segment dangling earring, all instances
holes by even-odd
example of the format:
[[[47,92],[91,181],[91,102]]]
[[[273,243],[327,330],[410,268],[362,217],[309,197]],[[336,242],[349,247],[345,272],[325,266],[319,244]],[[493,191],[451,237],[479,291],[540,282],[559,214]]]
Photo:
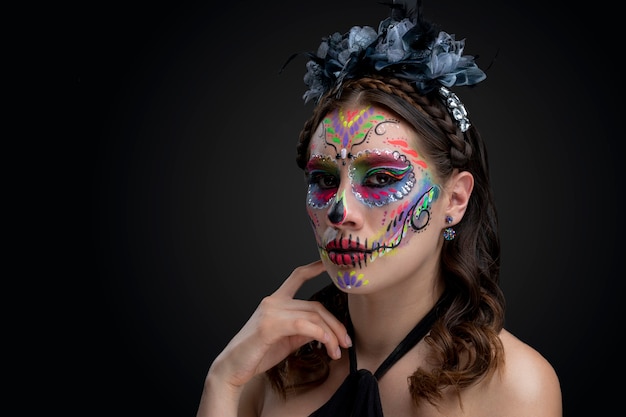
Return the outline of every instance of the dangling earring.
[[[448,241],[449,241],[454,239],[456,234],[455,230],[451,227],[447,227],[449,228],[444,229],[443,234],[444,239]],[[445,219],[446,223],[448,224],[452,223],[453,219],[451,216],[447,215]]]

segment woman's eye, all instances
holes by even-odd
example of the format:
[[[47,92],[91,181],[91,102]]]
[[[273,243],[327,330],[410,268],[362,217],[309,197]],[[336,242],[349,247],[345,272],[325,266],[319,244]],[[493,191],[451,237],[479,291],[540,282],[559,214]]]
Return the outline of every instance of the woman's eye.
[[[329,189],[338,188],[338,180],[336,176],[330,174],[320,173],[315,173],[310,176],[310,183],[317,185],[321,189]]]
[[[365,177],[362,185],[369,187],[376,188],[385,187],[398,181],[402,178],[388,171],[377,171]]]

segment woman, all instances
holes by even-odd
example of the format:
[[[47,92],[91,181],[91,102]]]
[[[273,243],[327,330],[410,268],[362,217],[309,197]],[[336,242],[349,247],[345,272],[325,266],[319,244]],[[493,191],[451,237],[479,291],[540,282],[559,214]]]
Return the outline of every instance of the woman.
[[[477,129],[471,124],[466,109],[449,87],[475,84],[486,78],[471,56],[463,55],[464,42],[438,29],[402,4],[391,4],[391,15],[376,29],[354,26],[348,34],[328,36],[307,64],[305,101],[315,101],[315,110],[301,132],[297,160],[308,181],[307,208],[321,260],[296,268],[279,289],[263,300],[247,323],[213,362],[206,380],[197,416],[562,416],[559,380],[551,364],[535,350],[504,329],[505,299],[498,285],[500,256],[497,216],[490,185],[487,152]],[[293,299],[301,284],[325,271],[333,282],[308,300]]]

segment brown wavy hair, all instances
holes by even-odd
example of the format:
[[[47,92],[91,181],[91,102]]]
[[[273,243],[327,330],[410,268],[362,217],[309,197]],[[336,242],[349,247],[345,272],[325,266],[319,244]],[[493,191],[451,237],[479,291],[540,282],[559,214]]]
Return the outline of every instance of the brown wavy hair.
[[[408,82],[399,79],[371,76],[343,82],[340,96],[337,90],[328,92],[318,103],[300,133],[296,161],[300,168],[304,168],[308,158],[308,148],[311,137],[317,127],[328,113],[347,104],[374,105],[390,110],[414,128],[421,140],[420,149],[442,180],[449,178],[455,170],[468,171],[474,176],[474,186],[463,220],[455,226],[456,236],[454,240],[444,242],[441,257],[441,267],[447,296],[450,300],[449,307],[441,313],[425,340],[430,347],[435,365],[432,369],[417,368],[408,380],[411,394],[417,404],[423,398],[434,404],[442,398],[442,389],[451,388],[458,392],[495,370],[503,360],[503,349],[498,335],[504,324],[505,300],[499,284],[500,246],[497,214],[490,185],[487,149],[477,129],[472,125],[465,133],[461,132],[436,91],[421,96]],[[328,376],[330,359],[323,348],[312,342],[302,347],[266,373],[274,389],[284,396],[293,391],[297,391],[323,383]],[[347,295],[331,284],[314,295],[311,299],[320,302],[346,325],[348,320]]]

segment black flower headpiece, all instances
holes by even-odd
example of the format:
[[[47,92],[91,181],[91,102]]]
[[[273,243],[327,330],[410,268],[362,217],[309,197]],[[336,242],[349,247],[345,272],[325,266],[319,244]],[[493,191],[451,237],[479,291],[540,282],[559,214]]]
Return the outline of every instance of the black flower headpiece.
[[[409,80],[422,95],[437,89],[463,133],[470,127],[465,108],[456,95],[445,87],[470,85],[477,84],[486,78],[486,74],[476,65],[474,56],[463,54],[465,40],[455,40],[455,36],[439,30],[432,24],[421,17],[418,4],[415,10],[409,10],[404,2],[387,4],[391,7],[391,15],[380,23],[377,31],[369,26],[355,26],[343,35],[337,32],[324,38],[316,53],[307,53],[309,60],[306,64],[307,71],[304,77],[304,81],[308,88],[303,97],[306,103],[312,100],[318,102],[323,95],[332,90],[340,94],[343,81],[376,74]]]

